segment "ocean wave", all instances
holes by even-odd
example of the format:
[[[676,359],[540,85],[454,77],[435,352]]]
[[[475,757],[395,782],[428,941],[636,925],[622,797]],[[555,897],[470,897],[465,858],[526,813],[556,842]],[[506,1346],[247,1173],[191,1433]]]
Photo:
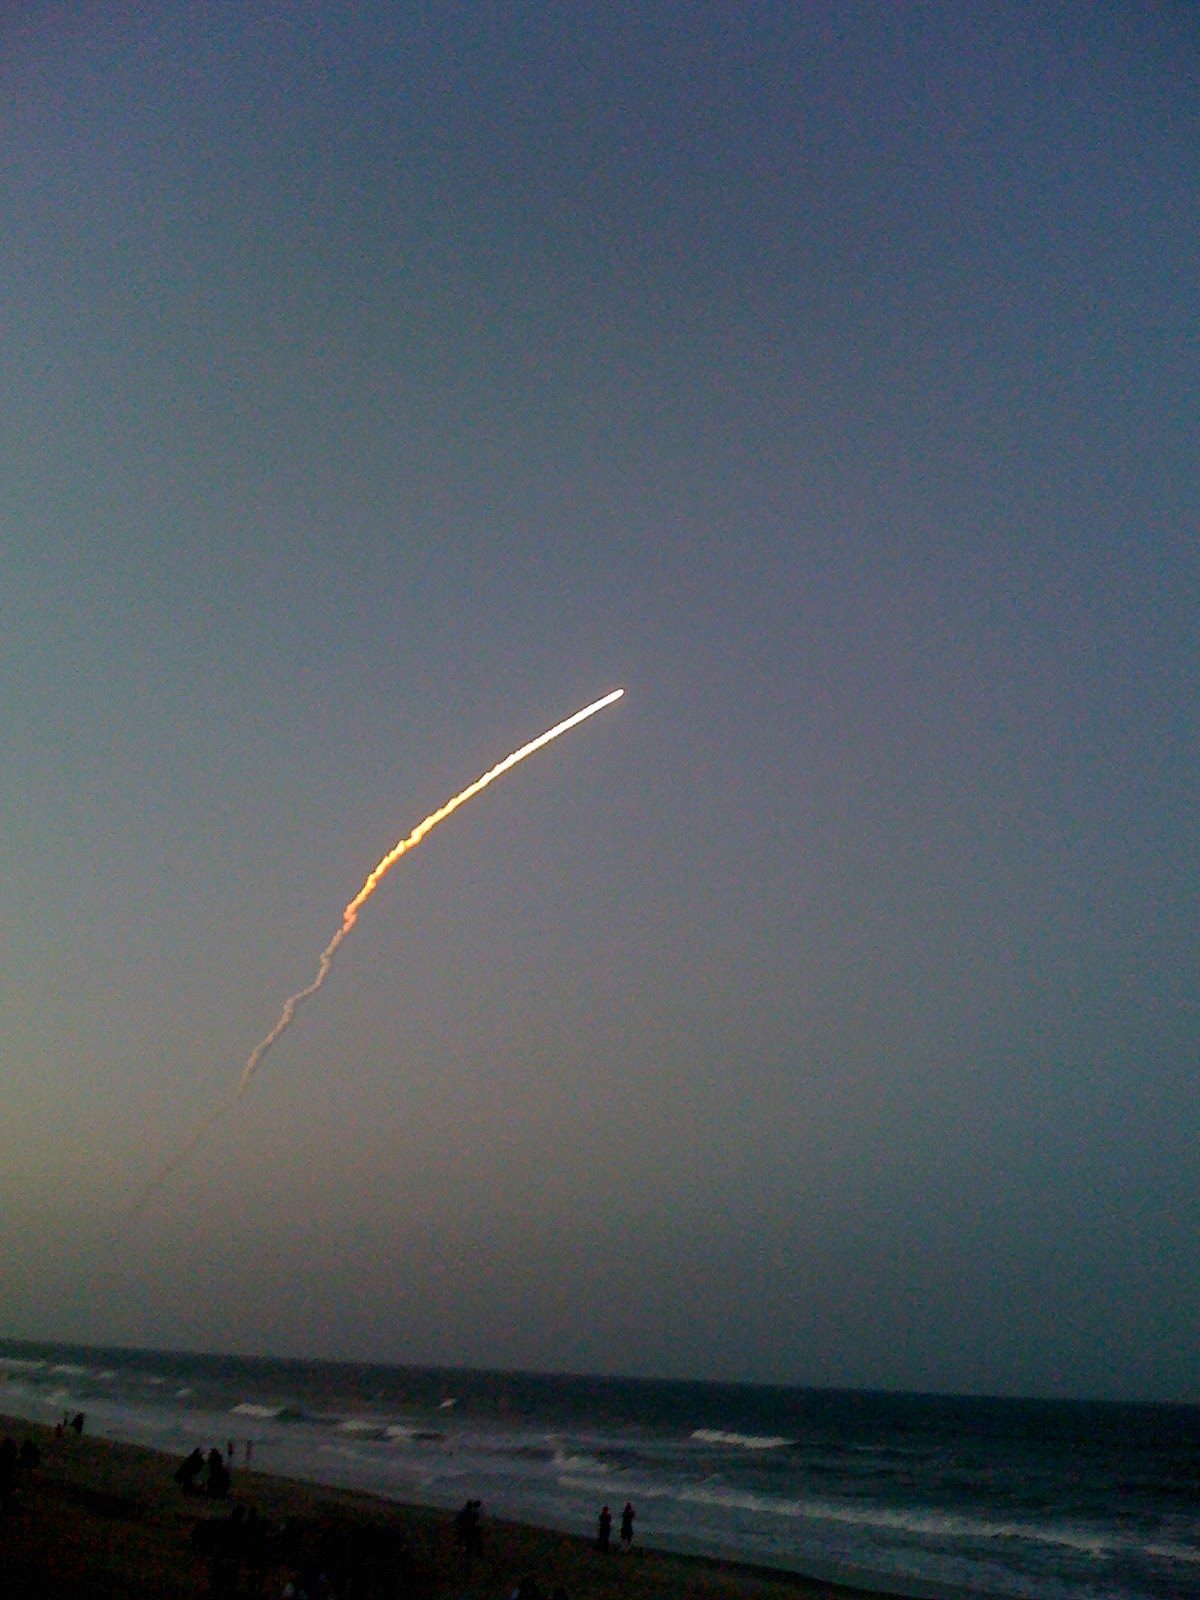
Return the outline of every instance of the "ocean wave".
[[[331,1441],[322,1443],[318,1446],[319,1454],[333,1456],[342,1459],[357,1462],[369,1460],[362,1452],[351,1447]]]
[[[394,1424],[386,1427],[384,1433],[387,1438],[399,1441],[423,1443],[439,1443],[445,1440],[446,1435],[442,1432],[409,1424]]]
[[[1200,1563],[1200,1547],[1183,1545],[1170,1542],[1159,1542],[1145,1546],[1145,1553],[1153,1558],[1182,1563]]]
[[[300,1407],[285,1403],[274,1405],[243,1401],[230,1408],[232,1414],[282,1423],[305,1424],[315,1427],[326,1427],[339,1428],[345,1420],[344,1413],[310,1412]]]
[[[627,1497],[639,1506],[646,1502],[672,1502],[678,1500],[678,1495],[671,1487],[647,1478],[635,1479],[623,1476],[618,1479],[600,1474],[593,1476],[578,1472],[564,1472],[552,1480],[559,1489],[582,1492],[604,1498],[619,1496],[623,1499]]]
[[[796,1441],[788,1437],[775,1435],[761,1436],[714,1429],[698,1429],[691,1432],[690,1439],[706,1444],[729,1445],[748,1450],[766,1450],[792,1446]]]
[[[1010,1539],[1067,1548],[1098,1560],[1110,1557],[1117,1548],[1112,1540],[1085,1528],[1063,1524],[1039,1524],[1010,1521],[997,1521],[956,1513],[889,1508],[877,1506],[851,1506],[815,1499],[785,1500],[734,1489],[707,1485],[686,1487],[679,1492],[680,1501],[723,1508],[860,1527],[929,1539],[987,1542]]]
[[[568,1473],[591,1472],[604,1474],[611,1471],[609,1464],[595,1457],[583,1454],[572,1454],[562,1451],[555,1451],[552,1457],[552,1465],[560,1472]]]
[[[602,1496],[607,1496],[615,1492],[613,1481],[600,1475],[588,1476],[575,1473],[563,1473],[554,1480],[559,1488]],[[647,1495],[641,1494],[638,1499],[646,1499]]]
[[[747,1403],[709,1387],[652,1386],[644,1393],[619,1383],[467,1374],[389,1372],[134,1352],[12,1345],[0,1354],[0,1397],[11,1414],[53,1423],[68,1407],[88,1412],[88,1431],[185,1453],[194,1443],[254,1436],[254,1460],[266,1470],[454,1508],[468,1495],[484,1497],[490,1514],[586,1531],[604,1500],[616,1510],[628,1497],[638,1509],[638,1540],[792,1570],[826,1568],[819,1576],[870,1574],[877,1588],[900,1592],[1042,1596],[1046,1600],[1151,1600],[1200,1593],[1200,1529],[1191,1500],[1200,1429],[1197,1409],[1093,1408],[907,1397],[751,1395]]]

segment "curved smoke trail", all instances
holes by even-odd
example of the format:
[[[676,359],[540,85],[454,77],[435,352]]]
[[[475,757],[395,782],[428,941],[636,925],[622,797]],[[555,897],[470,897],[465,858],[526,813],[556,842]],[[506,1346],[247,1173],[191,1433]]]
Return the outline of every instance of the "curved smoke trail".
[[[335,954],[356,923],[359,911],[400,858],[420,844],[432,829],[518,763],[620,698],[625,689],[616,689],[517,749],[420,822],[410,833],[389,850],[368,875],[357,895],[345,906],[340,927],[319,957],[317,973],[312,982],[286,999],[277,1023],[251,1052],[235,1089],[222,1098],[197,1128],[186,1145],[150,1179],[134,1209],[139,1209],[188,1159],[220,1116],[244,1095],[260,1063],[290,1025],[299,1007],[322,986],[332,967]]]

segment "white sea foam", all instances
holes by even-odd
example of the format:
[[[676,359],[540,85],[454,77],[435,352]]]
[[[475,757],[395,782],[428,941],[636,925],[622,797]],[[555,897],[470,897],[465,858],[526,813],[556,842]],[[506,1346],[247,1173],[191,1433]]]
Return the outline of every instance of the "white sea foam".
[[[603,1474],[611,1471],[609,1464],[597,1458],[584,1454],[572,1454],[556,1449],[552,1458],[552,1464],[559,1472],[570,1473],[590,1472]]]
[[[952,1513],[922,1512],[877,1506],[849,1505],[816,1499],[788,1500],[711,1485],[685,1487],[678,1496],[683,1502],[887,1531],[938,1539],[965,1539],[978,1540],[1015,1539],[1065,1547],[1100,1560],[1112,1555],[1114,1543],[1087,1529],[1061,1524],[1042,1524],[995,1521]]]
[[[769,1450],[791,1445],[794,1441],[784,1436],[760,1436],[713,1429],[698,1429],[693,1431],[690,1437],[697,1442],[708,1444],[729,1445],[750,1450]]]
[[[1183,1545],[1171,1542],[1160,1542],[1145,1546],[1146,1553],[1154,1558],[1187,1563],[1200,1563],[1200,1547]]]
[[[599,1504],[636,1504],[639,1542],[738,1558],[851,1583],[870,1576],[874,1587],[911,1595],[1038,1595],[1043,1600],[1147,1600],[1151,1594],[1200,1594],[1200,1527],[1187,1509],[1148,1486],[1132,1517],[1109,1509],[1103,1473],[1117,1448],[1099,1432],[1100,1467],[1059,1483],[1060,1458],[1019,1433],[960,1437],[957,1425],[912,1403],[923,1428],[888,1428],[887,1406],[875,1432],[856,1421],[867,1402],[850,1409],[852,1427],[802,1425],[792,1410],[693,1409],[686,1397],[660,1424],[651,1413],[634,1424],[626,1395],[617,1410],[511,1408],[497,1413],[464,1386],[461,1411],[445,1405],[447,1387],[437,1378],[412,1402],[409,1388],[356,1384],[297,1387],[290,1367],[251,1377],[236,1362],[223,1374],[198,1357],[196,1389],[182,1360],[121,1362],[115,1381],[96,1381],[116,1355],[97,1350],[94,1364],[83,1366],[78,1351],[47,1352],[46,1358],[0,1355],[0,1396],[12,1413],[43,1421],[83,1406],[90,1434],[128,1438],[179,1454],[234,1433],[255,1438],[254,1462],[264,1469],[455,1509],[468,1494],[483,1498],[490,1514],[578,1530],[592,1527]],[[316,1413],[287,1396],[319,1393],[327,1409]],[[1040,1493],[1032,1502],[1023,1475],[1028,1458]]]
[[[588,1476],[575,1473],[564,1473],[557,1477],[555,1481],[559,1488],[572,1491],[605,1496],[616,1492],[613,1481],[600,1475]],[[638,1497],[645,1500],[647,1495],[643,1494]]]
[[[623,1499],[626,1495],[636,1504],[653,1501],[677,1501],[678,1497],[671,1489],[648,1478],[632,1481],[623,1476],[617,1480],[600,1476],[590,1477],[576,1473],[565,1473],[553,1479],[558,1488],[604,1497],[619,1494]]]

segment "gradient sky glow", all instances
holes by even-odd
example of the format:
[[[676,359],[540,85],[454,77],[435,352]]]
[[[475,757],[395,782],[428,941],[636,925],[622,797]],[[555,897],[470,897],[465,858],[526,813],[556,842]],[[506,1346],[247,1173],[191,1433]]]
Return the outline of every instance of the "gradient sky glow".
[[[1200,19],[1171,4],[310,4],[7,7],[0,25],[0,728],[0,1336],[854,1386],[1200,1399],[1200,755]],[[508,751],[618,684],[622,702],[526,762],[442,826],[374,895],[327,983],[264,1062],[247,1097],[135,1224],[123,1214],[305,982],[363,876],[398,837]]]

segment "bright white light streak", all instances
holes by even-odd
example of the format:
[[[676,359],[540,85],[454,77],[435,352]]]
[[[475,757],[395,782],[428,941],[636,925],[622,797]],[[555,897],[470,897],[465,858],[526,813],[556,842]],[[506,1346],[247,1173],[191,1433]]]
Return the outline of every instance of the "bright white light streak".
[[[368,875],[359,891],[344,909],[341,925],[319,957],[317,972],[312,982],[286,999],[277,1023],[250,1053],[236,1088],[219,1102],[197,1128],[186,1146],[151,1178],[134,1209],[140,1209],[150,1197],[189,1158],[221,1114],[244,1095],[260,1063],[290,1025],[299,1007],[322,986],[332,967],[334,956],[357,922],[359,911],[400,859],[421,843],[434,828],[523,760],[621,698],[625,691],[620,687],[562,721],[510,754],[432,813],[387,852]]]

